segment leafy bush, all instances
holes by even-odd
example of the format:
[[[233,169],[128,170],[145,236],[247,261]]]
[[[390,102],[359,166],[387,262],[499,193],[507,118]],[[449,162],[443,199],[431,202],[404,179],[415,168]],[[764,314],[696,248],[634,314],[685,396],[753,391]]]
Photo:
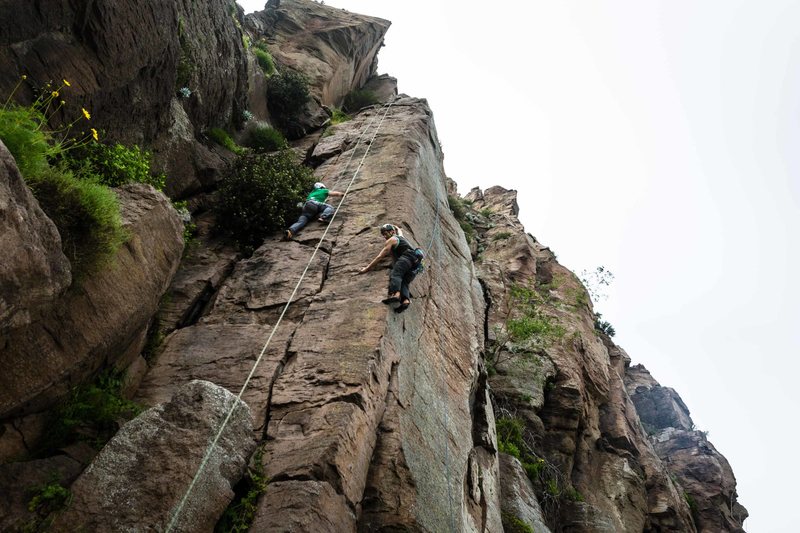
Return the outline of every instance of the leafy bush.
[[[40,128],[44,121],[44,116],[32,107],[15,107],[7,109],[0,109],[0,138],[13,156],[21,173],[25,177],[37,175],[49,167],[48,159],[55,151],[49,142],[49,136]]]
[[[281,132],[273,128],[264,126],[252,129],[249,136],[247,145],[258,152],[270,152],[282,149],[288,146],[286,139]]]
[[[119,247],[127,240],[128,236],[122,225],[118,200],[114,192],[107,187],[91,181],[78,179],[67,169],[51,168],[28,180],[28,184],[48,217],[55,223],[62,240],[62,249],[72,264],[73,276],[78,282],[107,264],[114,256]]]
[[[240,155],[244,153],[243,149],[235,143],[227,132],[220,128],[212,128],[207,131],[207,133],[210,139],[221,146],[238,155]]]
[[[71,501],[72,496],[69,490],[56,481],[53,481],[36,489],[32,494],[27,506],[28,511],[34,516],[24,525],[20,531],[27,532],[49,531],[53,521],[55,514],[65,509]]]
[[[275,73],[276,69],[272,55],[264,48],[257,45],[253,50],[255,56],[258,64],[265,76],[269,77]]]
[[[596,312],[594,322],[594,327],[596,331],[601,332],[605,334],[609,337],[615,337],[615,329],[608,321],[602,320],[602,315]]]
[[[512,235],[512,233],[510,232],[504,231],[506,232],[500,232],[494,235],[492,238],[493,241],[505,240],[509,239]]]
[[[77,441],[87,442],[99,450],[118,430],[121,419],[136,416],[143,409],[137,404],[121,397],[122,375],[111,371],[107,371],[99,375],[93,382],[76,387],[71,392],[69,397],[56,411],[45,441],[40,446],[37,456],[47,456],[56,450]]]
[[[378,103],[378,99],[375,93],[369,90],[359,89],[350,92],[345,98],[343,106],[344,110],[351,112],[357,111],[365,107]]]
[[[269,111],[284,129],[292,126],[303,111],[310,97],[307,79],[301,73],[288,69],[282,69],[268,79],[267,94]]]
[[[54,87],[49,84],[38,90],[41,96],[30,106],[18,106],[10,103],[13,92],[0,109],[0,138],[10,150],[22,175],[45,213],[56,225],[61,236],[63,251],[72,264],[73,278],[78,281],[108,263],[127,237],[122,225],[117,198],[111,190],[100,184],[97,175],[90,173],[83,179],[87,164],[78,157],[81,152],[91,150],[99,135],[94,128],[81,138],[70,137],[70,131],[77,122],[90,119],[90,113],[82,108],[78,118],[53,130],[48,126],[49,119],[65,104],[62,93],[71,85],[66,79],[60,86]],[[15,89],[25,80],[23,75]]]
[[[232,234],[239,244],[245,248],[259,245],[268,233],[285,227],[296,211],[295,207],[298,202],[302,201],[314,182],[312,171],[298,163],[292,150],[285,150],[273,155],[254,155],[240,158],[220,185],[219,223],[222,229]]]
[[[65,158],[65,162],[84,179],[89,179],[110,187],[116,187],[129,183],[136,182],[148,184],[159,190],[163,190],[166,178],[164,174],[155,175],[150,171],[151,153],[136,146],[128,147],[118,143],[111,145],[106,145],[99,143],[90,143],[77,150],[70,151]]]
[[[254,455],[245,476],[234,489],[235,495],[234,499],[219,520],[215,527],[215,533],[247,533],[254,519],[257,509],[256,504],[259,496],[265,492],[268,484],[268,479],[264,472],[263,463],[263,448],[259,448]]]
[[[339,108],[333,108],[331,117],[330,121],[330,125],[336,125],[347,121],[351,119],[351,117]]]
[[[504,532],[507,533],[535,533],[534,529],[529,525],[513,514],[505,511],[501,515],[501,520]]]

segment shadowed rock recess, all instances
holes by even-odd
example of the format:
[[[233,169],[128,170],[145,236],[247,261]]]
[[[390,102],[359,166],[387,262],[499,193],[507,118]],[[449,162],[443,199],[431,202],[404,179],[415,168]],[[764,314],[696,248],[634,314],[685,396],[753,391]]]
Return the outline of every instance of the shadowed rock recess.
[[[228,0],[132,3],[121,0],[54,2],[11,0],[0,8],[0,94],[4,99],[24,73],[28,78],[16,95],[23,104],[36,97],[30,80],[70,79],[74,90],[66,112],[88,106],[111,139],[138,143],[155,152],[156,166],[167,173],[167,194],[187,199],[198,233],[183,254],[179,216],[163,195],[141,184],[117,189],[129,238],[110,267],[74,288],[58,232],[25,186],[10,154],[0,144],[0,243],[13,251],[0,267],[0,530],[165,531],[232,531],[333,532],[740,532],[748,511],[737,502],[733,469],[692,422],[688,408],[674,390],[662,386],[598,328],[586,287],[519,223],[516,191],[495,187],[458,196],[455,183],[447,177],[432,112],[425,100],[397,93],[397,80],[377,71],[377,56],[390,22],[305,0],[270,0],[263,11],[248,15]],[[310,99],[295,120],[292,148],[329,188],[348,192],[329,228],[315,221],[288,242],[275,233],[245,254],[215,228],[217,186],[237,156],[206,138],[209,128],[225,128],[236,138],[244,136],[244,115],[269,125],[268,79],[255,60],[255,42],[269,51],[280,69],[293,68],[308,79]],[[45,447],[81,388],[110,371],[124,371],[122,394],[143,408],[103,423],[117,433],[104,445],[84,421],[70,441]],[[359,275],[383,244],[377,227],[392,222],[426,252],[425,271],[412,283],[413,303],[402,315],[383,304],[390,261]],[[379,103],[354,112],[349,120],[330,127],[328,117],[354,89],[370,90]]]

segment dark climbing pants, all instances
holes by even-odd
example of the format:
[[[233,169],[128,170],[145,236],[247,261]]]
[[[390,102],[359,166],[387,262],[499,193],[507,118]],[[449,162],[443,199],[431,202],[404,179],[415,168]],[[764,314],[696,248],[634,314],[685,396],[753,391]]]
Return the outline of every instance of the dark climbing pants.
[[[320,218],[327,222],[333,214],[334,209],[331,205],[313,200],[307,200],[303,206],[301,215],[297,221],[289,228],[293,235],[297,234],[302,228],[306,226],[308,222],[316,218]]]
[[[390,276],[388,293],[393,294],[399,291],[401,294],[401,301],[410,300],[411,297],[409,289],[409,285],[414,279],[416,275],[414,271],[416,267],[416,260],[406,255],[403,255],[395,261]]]

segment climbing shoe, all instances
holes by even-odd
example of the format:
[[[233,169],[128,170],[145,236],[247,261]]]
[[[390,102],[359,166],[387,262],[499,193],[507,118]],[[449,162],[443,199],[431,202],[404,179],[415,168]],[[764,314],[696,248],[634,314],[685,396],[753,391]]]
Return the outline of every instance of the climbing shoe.
[[[293,236],[291,230],[286,230],[284,236],[284,240],[291,240]]]
[[[401,303],[398,307],[394,309],[394,312],[399,314],[400,313],[404,312],[410,305],[410,301],[405,303]]]
[[[382,300],[382,303],[387,304],[391,304],[400,302],[400,298],[395,296],[391,296]]]

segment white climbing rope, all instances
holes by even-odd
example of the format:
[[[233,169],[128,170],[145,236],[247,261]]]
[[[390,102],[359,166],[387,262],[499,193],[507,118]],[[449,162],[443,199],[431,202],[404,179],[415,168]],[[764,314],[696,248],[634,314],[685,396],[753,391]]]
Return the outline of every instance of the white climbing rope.
[[[384,105],[386,109],[343,195],[316,246],[303,272],[273,328],[243,385],[237,397],[237,401],[233,403],[217,433],[209,446],[201,463],[188,488],[175,511],[166,529],[167,533],[174,531],[186,503],[203,470],[206,466],[222,434],[250,382],[286,312],[293,301],[318,251],[347,196],[360,171],[374,141],[394,101]],[[363,130],[362,134],[367,131],[374,121],[376,114]],[[358,142],[353,150],[353,154],[358,146]]]

